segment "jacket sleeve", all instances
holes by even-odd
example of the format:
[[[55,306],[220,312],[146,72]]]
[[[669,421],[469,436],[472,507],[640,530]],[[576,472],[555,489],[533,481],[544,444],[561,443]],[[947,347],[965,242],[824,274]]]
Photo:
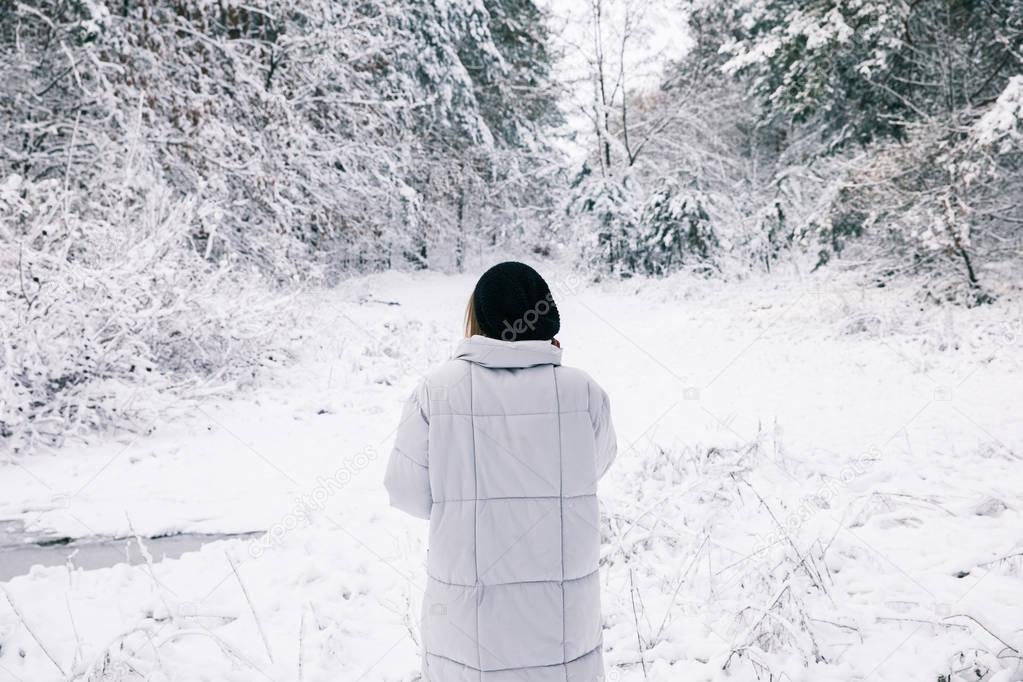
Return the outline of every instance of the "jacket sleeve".
[[[598,479],[602,478],[616,458],[617,452],[617,440],[610,413],[610,402],[607,394],[599,385],[591,381],[589,391],[590,415],[594,428],[596,447],[596,462]]]
[[[388,462],[384,483],[389,495],[391,505],[415,517],[429,520],[432,504],[428,466],[428,415],[423,406],[428,403],[426,387],[423,383],[407,399],[397,431],[395,442]]]

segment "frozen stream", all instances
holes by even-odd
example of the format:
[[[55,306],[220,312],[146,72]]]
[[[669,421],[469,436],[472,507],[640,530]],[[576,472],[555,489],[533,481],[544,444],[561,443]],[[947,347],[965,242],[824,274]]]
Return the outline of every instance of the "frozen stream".
[[[28,573],[34,565],[59,566],[71,562],[76,568],[91,569],[107,567],[120,563],[140,564],[145,560],[134,537],[96,537],[72,538],[56,535],[27,533],[21,521],[0,521],[0,583]],[[143,538],[143,543],[155,562],[170,558],[177,558],[187,552],[196,551],[206,544],[218,540],[255,537],[261,535],[261,531],[235,534],[184,533]]]

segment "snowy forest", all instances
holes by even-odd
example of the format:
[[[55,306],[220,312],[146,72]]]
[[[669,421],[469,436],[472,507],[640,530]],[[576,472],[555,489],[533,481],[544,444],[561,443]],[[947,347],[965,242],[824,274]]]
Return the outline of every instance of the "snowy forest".
[[[450,351],[474,277],[497,260],[526,260],[548,273],[563,313],[567,356],[587,361],[616,397],[625,465],[611,482],[602,525],[608,682],[692,679],[987,682],[1023,681],[1020,374],[1023,321],[1023,0],[0,0],[0,680],[418,680],[414,588],[421,571],[422,529],[380,530],[379,458],[410,382]],[[16,568],[23,535],[36,548],[67,545],[82,554]],[[147,544],[178,535],[202,538],[181,560],[156,561]],[[88,566],[88,538],[118,541],[116,558]]]
[[[677,30],[689,44],[667,60],[657,88],[631,88],[629,53],[643,38],[643,3],[606,6],[594,0],[582,29],[589,100],[573,111],[556,76],[559,51],[580,50],[554,41],[550,13],[533,2],[152,2],[6,2],[0,7],[3,68],[2,187],[4,390],[0,433],[19,444],[116,421],[104,382],[180,382],[247,371],[275,314],[266,291],[335,280],[352,273],[399,268],[464,269],[466,254],[504,249],[566,258],[593,278],[692,271],[708,277],[736,277],[805,254],[818,266],[860,264],[881,287],[890,279],[915,278],[930,301],[982,305],[1018,272],[1023,216],[1023,6],[1018,2],[702,2],[684,5]],[[582,163],[572,163],[558,138],[568,135],[586,152]]]

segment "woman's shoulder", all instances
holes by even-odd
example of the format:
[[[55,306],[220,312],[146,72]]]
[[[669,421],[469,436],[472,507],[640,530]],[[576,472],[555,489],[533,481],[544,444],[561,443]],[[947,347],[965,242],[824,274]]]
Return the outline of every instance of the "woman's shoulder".
[[[579,368],[567,366],[558,366],[556,370],[557,374],[559,396],[563,409],[598,410],[600,406],[607,402],[607,395],[605,391],[589,373]]]
[[[566,383],[572,383],[588,387],[592,385],[599,388],[599,385],[588,372],[580,368],[571,366],[560,365],[556,367],[559,382]]]
[[[424,376],[424,382],[429,385],[444,385],[449,384],[453,381],[457,381],[462,380],[469,371],[469,363],[455,358],[451,358],[441,362],[428,370]]]
[[[428,393],[435,399],[439,398],[443,399],[448,394],[452,392],[467,391],[468,387],[467,376],[469,372],[469,363],[455,359],[449,359],[431,368],[424,376],[420,384],[422,390]]]

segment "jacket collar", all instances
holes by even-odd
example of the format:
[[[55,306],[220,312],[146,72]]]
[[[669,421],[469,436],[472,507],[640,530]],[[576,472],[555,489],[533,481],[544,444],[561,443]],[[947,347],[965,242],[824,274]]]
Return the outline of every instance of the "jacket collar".
[[[562,350],[550,342],[541,340],[507,341],[494,339],[478,335],[475,335],[460,342],[455,351],[454,358],[468,361],[489,368],[523,368],[541,365],[561,365]]]

